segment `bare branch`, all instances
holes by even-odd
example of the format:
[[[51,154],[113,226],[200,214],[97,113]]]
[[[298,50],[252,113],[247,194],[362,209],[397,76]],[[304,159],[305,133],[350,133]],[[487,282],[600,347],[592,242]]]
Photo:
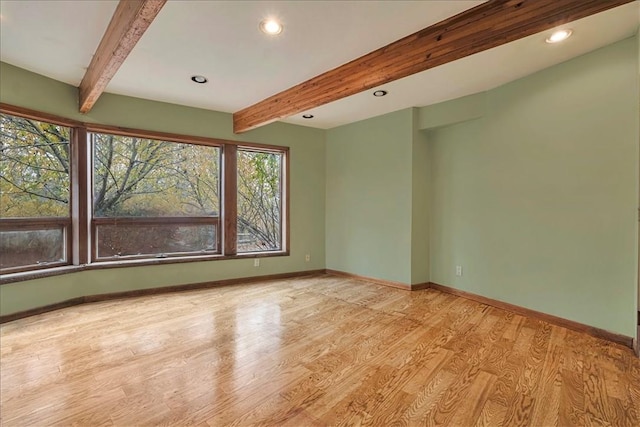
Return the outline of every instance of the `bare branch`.
[[[68,202],[67,200],[51,197],[41,194],[39,194],[21,187],[14,182],[8,179],[3,175],[0,178],[2,179],[16,188],[22,192],[27,194],[48,199],[53,201],[60,202],[67,204]]]

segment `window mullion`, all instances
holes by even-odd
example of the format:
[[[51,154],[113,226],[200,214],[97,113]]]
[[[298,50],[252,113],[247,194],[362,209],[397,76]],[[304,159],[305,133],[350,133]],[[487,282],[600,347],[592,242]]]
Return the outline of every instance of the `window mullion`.
[[[79,181],[79,212],[78,216],[79,228],[79,242],[80,264],[88,264],[90,261],[89,249],[91,241],[90,225],[92,196],[91,195],[91,175],[90,171],[91,159],[91,146],[86,128],[83,127],[78,129],[78,137],[76,141],[78,146],[79,161],[78,162],[77,173]]]
[[[72,264],[79,265],[87,264],[89,260],[88,253],[89,238],[88,231],[88,204],[91,202],[87,199],[88,195],[87,190],[89,186],[88,165],[88,145],[86,128],[81,127],[77,127],[73,129],[71,141],[71,180],[72,190],[71,195],[72,239]]]
[[[224,171],[223,178],[223,199],[224,203],[223,216],[224,229],[223,236],[223,241],[224,255],[228,256],[237,254],[237,145],[225,144],[223,151],[223,167]]]

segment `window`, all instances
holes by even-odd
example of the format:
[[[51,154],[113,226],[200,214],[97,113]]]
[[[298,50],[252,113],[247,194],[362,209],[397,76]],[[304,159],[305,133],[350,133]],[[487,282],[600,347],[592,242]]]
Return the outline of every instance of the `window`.
[[[70,262],[70,237],[71,229],[70,206],[70,149],[71,129],[60,125],[0,113],[0,268],[4,273],[66,264]]]
[[[213,146],[205,146],[99,133],[93,133],[93,202],[94,260],[115,259],[125,257],[164,257],[186,255],[219,253],[220,205],[220,148]]]
[[[276,255],[288,255],[287,188],[288,148],[128,129],[82,123],[0,103],[0,273],[5,274],[67,265],[80,266],[167,262],[177,258],[195,260]]]
[[[238,229],[237,238],[237,252],[276,251],[282,249],[282,203],[283,199],[282,182],[282,166],[283,154],[279,152],[272,152],[241,148],[237,153],[237,225]]]

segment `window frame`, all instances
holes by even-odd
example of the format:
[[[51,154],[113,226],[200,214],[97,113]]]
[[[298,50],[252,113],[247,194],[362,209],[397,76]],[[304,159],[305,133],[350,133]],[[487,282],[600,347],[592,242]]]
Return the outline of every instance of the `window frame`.
[[[62,228],[63,234],[65,261],[51,262],[40,264],[34,264],[5,268],[0,270],[2,276],[9,274],[43,270],[57,267],[74,265],[74,255],[73,250],[78,231],[74,229],[73,219],[74,205],[76,201],[78,191],[74,191],[74,179],[77,179],[74,165],[76,162],[77,128],[80,123],[44,113],[41,114],[37,112],[19,107],[8,106],[0,102],[0,113],[3,114],[65,127],[70,129],[69,146],[69,196],[68,215],[64,217],[30,217],[8,218],[0,217],[0,231],[44,230]]]
[[[30,264],[7,268],[3,269],[3,274],[9,274],[35,270],[39,270],[70,265],[72,264],[72,252],[71,248],[72,236],[72,222],[71,217],[25,217],[23,218],[0,218],[0,231],[4,232],[19,231],[41,231],[55,229],[62,229],[64,246],[62,251],[65,256],[65,261],[57,261],[47,262],[40,264]]]
[[[26,268],[4,269],[0,272],[0,284],[13,282],[83,270],[177,263],[283,256],[290,256],[290,225],[289,216],[290,184],[290,148],[283,146],[169,133],[82,122],[0,102],[0,113],[46,122],[71,128],[70,148],[70,213],[68,218],[46,218],[49,222],[58,224],[64,219],[66,230],[66,262]],[[124,256],[118,259],[108,258],[96,259],[95,220],[99,223],[126,219],[93,217],[93,153],[90,133],[102,133],[180,143],[218,147],[220,151],[220,211],[218,217],[165,217],[167,224],[184,220],[185,224],[194,218],[193,224],[217,221],[217,252],[213,254],[191,253],[179,256],[173,254],[158,258],[154,256]],[[282,243],[281,250],[237,253],[237,154],[238,148],[261,152],[275,152],[282,155],[281,180],[280,186],[282,191],[281,222]],[[8,224],[9,218],[3,218],[3,223]],[[20,224],[12,219],[11,223]]]
[[[220,216],[188,216],[184,217],[93,217],[91,230],[92,242],[92,249],[91,258],[93,263],[135,259],[160,259],[195,256],[206,257],[214,257],[221,254]],[[216,249],[205,254],[193,252],[174,252],[157,254],[139,255],[124,255],[117,257],[99,257],[98,248],[98,227],[102,225],[128,225],[133,226],[138,225],[142,226],[165,225],[184,225],[188,226],[195,225],[213,225],[216,227]]]
[[[92,213],[90,217],[91,228],[90,233],[90,243],[91,248],[90,259],[92,263],[113,262],[132,260],[173,259],[199,256],[201,259],[214,259],[223,255],[222,244],[223,240],[221,228],[225,212],[218,212],[218,216],[150,217],[97,217],[93,215],[94,197],[93,187],[94,149],[94,141],[91,134],[99,134],[121,136],[181,144],[186,144],[218,148],[220,153],[219,166],[224,162],[224,145],[212,139],[160,133],[149,131],[140,131],[117,127],[95,125],[87,125],[87,143],[89,152],[90,178],[90,198],[88,207]],[[204,224],[216,224],[216,252],[204,254],[192,252],[182,253],[172,253],[165,256],[135,255],[129,255],[118,258],[112,257],[99,258],[97,231],[98,226],[112,224],[130,225],[138,223],[142,225],[163,224],[163,219],[165,224],[183,224],[187,225]],[[223,171],[221,170],[219,176],[219,206],[223,207]]]
[[[276,250],[239,252],[239,254],[248,255],[259,253],[266,253],[279,252],[283,250],[288,250],[289,246],[289,231],[288,227],[289,223],[289,187],[288,185],[289,181],[287,176],[289,169],[289,159],[288,150],[285,152],[281,150],[268,149],[262,148],[262,149],[249,145],[237,145],[237,151],[241,150],[260,153],[276,153],[282,156],[280,168],[280,191],[281,195],[280,218],[281,228],[280,232],[281,242],[281,248]],[[237,196],[237,184],[236,186],[236,198]],[[284,225],[286,222],[286,228]],[[237,176],[237,168],[236,173]],[[237,224],[237,216],[236,221]]]

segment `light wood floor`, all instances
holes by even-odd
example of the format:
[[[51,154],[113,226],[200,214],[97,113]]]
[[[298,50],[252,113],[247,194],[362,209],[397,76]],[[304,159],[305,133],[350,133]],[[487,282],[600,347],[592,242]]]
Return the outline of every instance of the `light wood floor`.
[[[1,327],[1,421],[3,426],[87,425],[275,425],[279,426],[362,425],[398,426],[431,425],[469,426],[476,425],[597,425],[640,426],[640,363],[630,349],[434,290],[410,292],[343,278],[323,276],[218,288],[78,306],[8,323]]]

